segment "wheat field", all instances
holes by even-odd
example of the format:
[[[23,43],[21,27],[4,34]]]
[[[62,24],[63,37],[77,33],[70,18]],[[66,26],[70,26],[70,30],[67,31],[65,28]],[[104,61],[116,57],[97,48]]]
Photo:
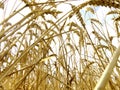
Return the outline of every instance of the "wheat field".
[[[87,0],[81,3],[81,0],[44,0],[0,0],[0,10],[1,14],[0,21],[0,90],[120,90],[120,65],[119,56],[120,50],[119,46],[120,34],[119,30],[120,24],[119,22],[120,18],[120,0]],[[71,9],[66,12],[62,11],[58,8],[62,4],[66,5]],[[64,6],[60,8],[66,9]],[[12,1],[12,6],[9,5]],[[75,1],[77,5],[73,4]],[[105,14],[102,13],[106,10]]]

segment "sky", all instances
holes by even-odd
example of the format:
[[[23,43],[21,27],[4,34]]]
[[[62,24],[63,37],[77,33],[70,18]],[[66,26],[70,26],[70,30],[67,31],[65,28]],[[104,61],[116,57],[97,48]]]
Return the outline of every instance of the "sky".
[[[3,19],[7,18],[16,8],[18,9],[25,4],[20,2],[22,1],[18,0],[12,0],[12,3],[11,0],[6,0],[5,6],[3,11],[2,7],[1,9],[0,7],[0,22],[4,20]],[[98,17],[100,21],[104,23],[104,19],[106,15],[107,12],[111,10],[110,9],[106,7],[97,7],[95,8],[97,16]],[[16,15],[11,19],[10,19],[9,23],[10,22],[12,24],[14,24],[23,18],[22,14],[25,15],[26,15],[30,12],[29,8],[27,8],[21,11],[21,13]],[[58,10],[65,12],[62,14],[58,16],[60,17],[64,16],[63,15],[71,10],[71,6],[69,4],[65,4],[64,3],[60,4],[57,8],[58,9],[60,9]],[[69,2],[75,5],[79,5],[79,4],[84,2],[87,0],[78,0],[74,1],[70,2],[72,1]],[[112,26],[114,25],[110,22],[109,22],[109,27],[107,28],[111,31],[110,35],[112,36],[116,36],[115,35],[114,31],[110,26]],[[118,45],[118,41],[115,39],[114,41],[113,39],[113,44],[117,46]],[[85,9],[88,7],[84,8],[81,12],[84,16],[85,13]],[[86,28],[89,28],[91,30],[91,26],[88,22],[86,26],[88,27]],[[87,13],[89,14],[85,17],[88,18],[90,16],[92,17],[91,13]],[[111,21],[109,17],[109,15],[107,21],[109,21]],[[90,32],[88,33],[92,33],[92,31],[88,31]],[[76,22],[78,21],[76,20],[75,20]],[[44,0],[39,0],[42,1]],[[0,28],[1,30],[1,25]],[[44,1],[45,3],[45,0]],[[104,29],[105,31],[105,28]],[[53,47],[54,49],[54,46]]]
[[[21,3],[21,0],[12,0],[12,3],[11,0],[6,0],[5,4],[4,5],[4,9],[0,8],[0,22],[4,20],[3,19],[7,18],[7,16],[8,18],[10,14],[14,12],[13,11],[17,8],[17,9],[22,8],[20,7],[24,5],[24,3]],[[96,7],[95,9],[94,7],[97,17],[98,17],[100,21],[104,23],[105,22],[104,19],[106,17],[106,13],[109,13],[107,12],[111,10],[111,9],[107,7]],[[29,8],[25,8],[25,9],[21,11],[22,12],[16,15],[8,21],[12,24],[14,24],[23,18],[22,14],[23,15],[27,15],[30,11],[30,10]],[[58,5],[57,9],[58,9],[63,12],[65,12],[60,15],[58,16],[60,17],[64,16],[63,15],[71,10],[71,6],[68,4],[63,3],[59,5]],[[111,17],[109,16],[107,16],[107,21],[110,21],[110,22],[107,22],[109,27],[106,27],[111,31],[110,35],[113,36],[115,36],[115,33],[113,29],[111,29],[115,27],[113,27],[113,23],[111,23],[111,21]],[[69,0],[68,1],[67,3],[71,3],[75,5],[79,5],[79,4],[84,2],[88,0],[77,0],[73,1]],[[90,16],[94,18],[91,13],[88,13],[86,17],[85,15],[85,19],[86,19]],[[86,26],[89,28],[92,28],[89,26],[91,26],[88,22]],[[119,42],[116,40],[114,40],[113,43],[116,44]],[[81,10],[84,16],[85,10],[84,8],[83,10]],[[92,33],[92,31],[89,31],[89,33]],[[37,0],[39,1],[43,1],[43,0]],[[76,20],[75,20],[76,22],[78,21]],[[1,30],[1,25],[0,28]],[[105,31],[105,26],[104,29]],[[44,1],[45,2],[45,0]]]

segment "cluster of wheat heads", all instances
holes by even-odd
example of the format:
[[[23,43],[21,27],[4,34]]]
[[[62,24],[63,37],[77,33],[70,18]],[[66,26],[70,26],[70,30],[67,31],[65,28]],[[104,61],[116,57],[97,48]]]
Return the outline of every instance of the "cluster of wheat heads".
[[[72,4],[72,0],[68,1],[61,1],[49,0],[43,3],[42,0],[14,0],[13,5],[8,15],[6,14],[9,7],[10,0],[0,0],[0,8],[3,13],[3,17],[0,21],[0,89],[3,90],[93,90],[96,85],[96,90],[100,90],[101,86],[102,78],[100,82],[99,79],[104,71],[106,67],[111,61],[115,59],[118,63],[115,62],[111,69],[116,65],[112,73],[107,77],[108,83],[103,85],[101,90],[105,89],[108,90],[120,90],[119,82],[120,84],[120,71],[119,67],[120,67],[118,58],[119,54],[119,49],[116,49],[117,45],[113,43],[115,40],[119,42],[119,35],[120,37],[119,28],[119,24],[120,10],[119,12],[120,0],[90,0],[83,3],[80,3],[80,1],[76,1],[80,5],[76,6]],[[103,21],[100,21],[95,8],[100,6],[109,8],[109,11],[106,15]],[[60,11],[57,7],[63,3],[70,6],[71,10],[67,12]],[[116,54],[113,53],[117,50]],[[20,16],[20,18],[16,17]]]

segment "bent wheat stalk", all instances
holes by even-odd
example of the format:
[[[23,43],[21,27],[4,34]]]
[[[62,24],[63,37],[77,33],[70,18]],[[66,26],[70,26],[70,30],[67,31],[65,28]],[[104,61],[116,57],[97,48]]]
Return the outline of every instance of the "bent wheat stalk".
[[[102,75],[95,88],[93,89],[96,90],[104,90],[105,86],[109,79],[111,74],[114,67],[115,66],[116,66],[118,58],[120,54],[120,44],[119,46],[115,52],[113,56],[112,60],[108,65]]]

